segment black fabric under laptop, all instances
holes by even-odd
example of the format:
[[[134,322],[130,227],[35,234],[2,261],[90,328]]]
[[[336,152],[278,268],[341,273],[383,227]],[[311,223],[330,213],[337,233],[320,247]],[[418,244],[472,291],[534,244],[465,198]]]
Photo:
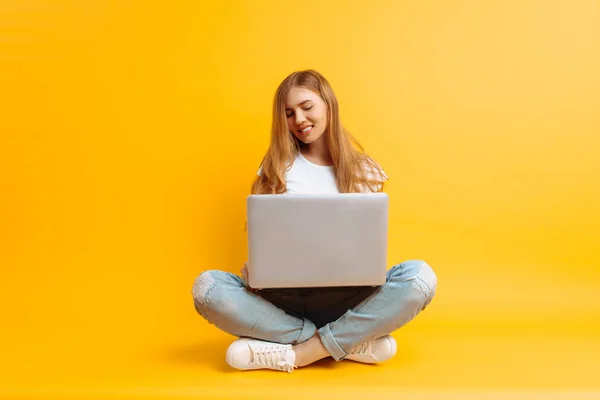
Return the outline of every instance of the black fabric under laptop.
[[[283,310],[288,314],[300,318],[306,318],[312,322],[319,328],[327,324],[336,320],[346,313],[346,311],[355,307],[379,289],[377,286],[357,286],[353,287],[339,287],[266,289],[259,290],[257,294]]]

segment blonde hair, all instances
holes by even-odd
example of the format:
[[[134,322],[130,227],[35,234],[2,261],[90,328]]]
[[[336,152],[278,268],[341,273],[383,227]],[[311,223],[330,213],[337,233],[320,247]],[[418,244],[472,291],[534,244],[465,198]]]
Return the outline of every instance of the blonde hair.
[[[289,129],[285,109],[285,103],[288,92],[294,87],[302,87],[312,91],[320,96],[326,104],[327,110],[327,127],[324,133],[327,146],[331,156],[338,189],[342,193],[352,193],[369,191],[377,192],[382,190],[385,175],[377,163],[364,153],[364,149],[358,142],[341,124],[337,99],[328,81],[320,74],[313,70],[306,70],[292,73],[279,85],[274,99],[271,136],[271,143],[262,161],[260,174],[253,183],[251,190],[251,194],[281,194],[286,192],[285,174],[292,164],[304,143],[298,140]]]

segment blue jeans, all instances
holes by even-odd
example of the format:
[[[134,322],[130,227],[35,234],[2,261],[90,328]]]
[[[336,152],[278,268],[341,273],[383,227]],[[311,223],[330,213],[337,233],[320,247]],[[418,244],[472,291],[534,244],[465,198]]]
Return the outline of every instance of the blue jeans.
[[[318,327],[311,320],[296,313],[290,313],[272,303],[260,294],[248,290],[243,279],[236,275],[216,270],[203,271],[195,281],[192,291],[196,310],[209,322],[224,331],[238,337],[248,337],[273,342],[289,344],[301,343],[311,338],[317,331],[324,346],[335,360],[342,360],[352,348],[366,341],[389,334],[409,322],[430,303],[435,293],[437,280],[434,272],[428,264],[419,260],[409,260],[388,269],[386,282],[353,307],[349,307],[341,316]]]

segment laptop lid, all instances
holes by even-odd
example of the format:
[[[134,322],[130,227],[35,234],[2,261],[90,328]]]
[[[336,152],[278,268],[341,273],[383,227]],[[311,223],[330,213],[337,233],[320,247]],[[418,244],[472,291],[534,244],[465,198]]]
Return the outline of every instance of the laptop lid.
[[[251,195],[247,199],[249,266],[248,277],[250,286],[254,288],[316,287],[381,285],[385,282],[387,264],[388,195],[384,193],[354,193],[350,194],[315,194]]]

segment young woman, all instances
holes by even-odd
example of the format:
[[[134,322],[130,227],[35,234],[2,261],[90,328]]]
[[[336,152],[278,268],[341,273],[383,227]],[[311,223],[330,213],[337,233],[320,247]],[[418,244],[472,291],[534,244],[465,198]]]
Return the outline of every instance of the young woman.
[[[201,273],[196,280],[192,290],[196,310],[210,323],[239,338],[228,347],[226,362],[234,368],[245,370],[265,368],[290,372],[295,368],[305,366],[329,356],[338,361],[345,359],[366,363],[382,362],[395,356],[396,342],[389,334],[409,322],[432,301],[436,288],[436,276],[428,264],[419,260],[410,260],[397,265],[388,270],[386,283],[379,287],[271,289],[256,290],[248,287],[246,268],[242,268],[242,278],[223,271],[211,270]],[[293,72],[280,84],[274,100],[271,142],[252,188],[252,194],[377,192],[382,190],[386,176],[377,163],[367,156],[361,147],[341,124],[337,100],[327,80],[315,70]]]

